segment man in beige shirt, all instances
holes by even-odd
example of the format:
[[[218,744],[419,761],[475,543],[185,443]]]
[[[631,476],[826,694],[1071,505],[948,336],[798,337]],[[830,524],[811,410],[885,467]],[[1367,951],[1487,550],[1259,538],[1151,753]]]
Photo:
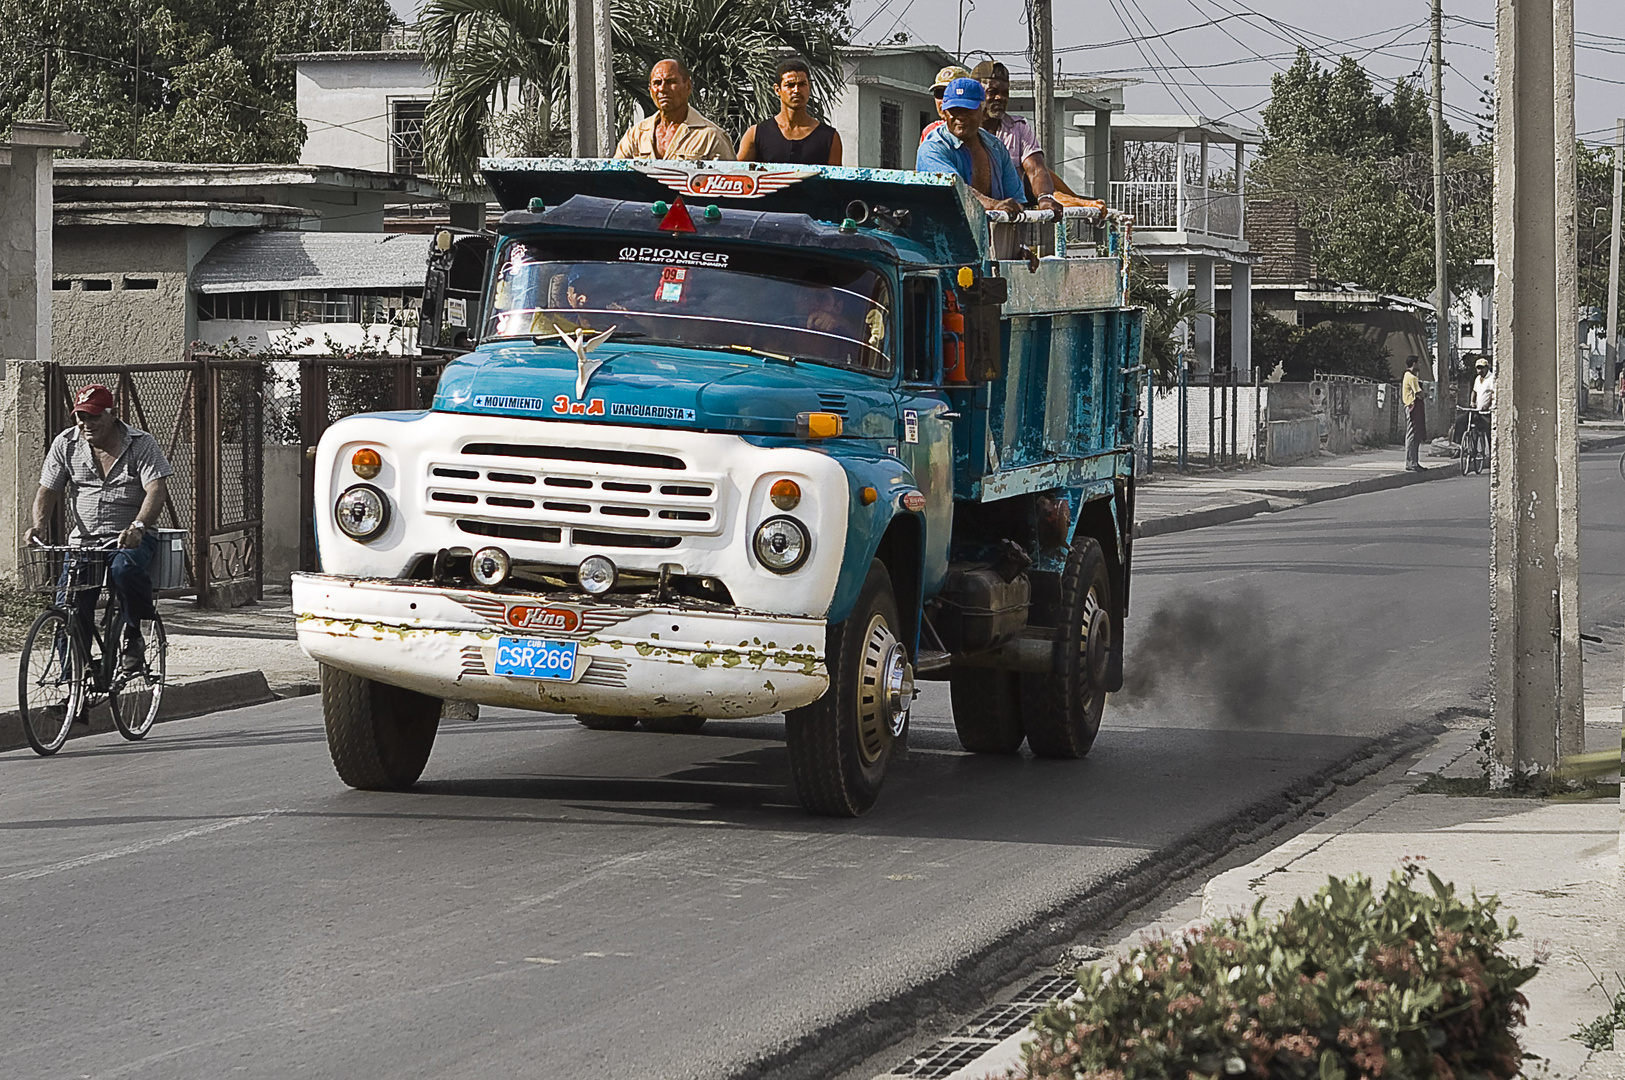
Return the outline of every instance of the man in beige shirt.
[[[678,60],[668,59],[658,62],[651,70],[649,87],[657,112],[632,126],[621,138],[614,154],[615,158],[652,158],[686,160],[735,160],[734,146],[726,133],[717,125],[689,106],[692,84],[688,71]]]

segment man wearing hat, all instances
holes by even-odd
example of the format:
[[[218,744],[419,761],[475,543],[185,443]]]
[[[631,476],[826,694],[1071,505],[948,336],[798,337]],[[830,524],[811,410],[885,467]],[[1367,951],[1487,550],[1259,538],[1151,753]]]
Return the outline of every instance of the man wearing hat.
[[[981,127],[986,92],[977,80],[967,77],[954,79],[945,89],[941,108],[944,118],[943,126],[931,131],[922,142],[917,155],[916,171],[955,174],[966,182],[985,209],[1020,213],[1024,191],[1021,177],[1002,142]]]
[[[947,86],[956,79],[971,77],[968,70],[958,65],[949,65],[939,69],[931,88],[938,117],[922,130],[920,138],[921,144],[933,132],[941,127],[943,122],[942,101]]]
[[[1469,423],[1488,437],[1490,430],[1490,422],[1487,413],[1494,408],[1495,382],[1488,357],[1478,356],[1475,365],[1475,378],[1472,389],[1471,402],[1472,409],[1480,411],[1468,417]]]
[[[114,413],[114,397],[105,385],[89,384],[78,393],[73,404],[73,426],[56,436],[47,453],[33,507],[33,527],[25,534],[24,543],[46,540],[49,523],[65,490],[69,490],[70,544],[94,546],[116,538],[118,548],[107,564],[110,587],[120,597],[126,622],[122,636],[123,663],[139,668],[145,648],[135,622],[154,617],[152,586],[147,569],[157,551],[156,525],[167,496],[167,479],[173,471],[153,436],[121,421]],[[100,589],[81,591],[74,599],[83,627],[92,626]]]

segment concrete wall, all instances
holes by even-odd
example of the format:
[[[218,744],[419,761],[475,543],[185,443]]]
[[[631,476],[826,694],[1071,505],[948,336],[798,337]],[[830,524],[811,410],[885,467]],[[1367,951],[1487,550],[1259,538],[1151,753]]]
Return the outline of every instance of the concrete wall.
[[[1398,389],[1392,385],[1336,381],[1285,382],[1268,385],[1265,411],[1267,420],[1273,422],[1313,419],[1319,424],[1321,448],[1333,453],[1346,453],[1359,447],[1385,446],[1395,441]],[[1403,424],[1399,421],[1399,439],[1403,438]]]
[[[10,360],[1,362],[0,383],[0,577],[8,577],[16,572],[23,535],[31,525],[31,509],[47,444],[45,363],[37,360]]]
[[[1320,424],[1314,417],[1300,419],[1267,421],[1264,425],[1265,433],[1264,460],[1266,464],[1279,465],[1318,454],[1320,447]]]
[[[301,536],[300,481],[304,458],[303,446],[295,445],[268,445],[263,448],[263,530],[264,582],[267,586],[287,585],[290,574],[300,568]]]
[[[299,61],[296,71],[297,114],[309,132],[300,157],[301,163],[386,171],[393,169],[389,154],[390,102],[395,99],[429,100],[435,82],[418,53],[404,52],[397,54],[357,54],[347,58]]]
[[[52,296],[52,324],[57,358],[67,364],[172,362],[182,358],[188,341],[188,247],[185,227],[178,226],[134,225],[130,226],[66,226],[56,230],[56,260]]]
[[[49,228],[52,200],[50,149],[14,146],[0,162],[0,359],[49,359],[51,347],[51,328],[49,319],[50,287],[53,254]]]

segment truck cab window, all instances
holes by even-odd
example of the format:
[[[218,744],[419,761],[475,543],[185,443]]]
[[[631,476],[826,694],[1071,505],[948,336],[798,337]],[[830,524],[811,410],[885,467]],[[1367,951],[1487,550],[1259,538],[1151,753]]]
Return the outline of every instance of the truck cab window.
[[[905,382],[924,384],[936,384],[941,382],[940,352],[941,334],[938,325],[940,286],[936,278],[920,276],[906,279],[903,285],[903,337],[901,354]]]

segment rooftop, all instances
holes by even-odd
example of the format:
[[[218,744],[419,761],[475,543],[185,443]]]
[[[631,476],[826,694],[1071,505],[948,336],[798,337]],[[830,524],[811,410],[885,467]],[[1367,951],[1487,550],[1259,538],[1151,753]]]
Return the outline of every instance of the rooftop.
[[[387,290],[418,289],[424,286],[427,244],[422,234],[382,233],[326,233],[303,231],[269,231],[240,235],[220,242],[201,260],[193,275],[193,287],[203,294],[305,290]]]
[[[1263,133],[1255,129],[1226,123],[1193,114],[1131,114],[1125,113],[1113,118],[1113,134],[1125,140],[1147,142],[1173,142],[1182,132],[1189,141],[1200,141],[1204,136],[1209,143],[1229,143],[1239,145],[1254,145],[1263,141]]]
[[[54,184],[63,200],[72,200],[76,193],[93,191],[124,192],[126,197],[137,191],[172,193],[189,189],[258,189],[274,186],[290,186],[333,193],[377,193],[397,202],[436,201],[445,198],[438,186],[412,175],[328,166],[267,163],[233,164],[204,164],[115,159],[65,158],[55,161]],[[251,191],[241,202],[261,201],[264,193]]]

